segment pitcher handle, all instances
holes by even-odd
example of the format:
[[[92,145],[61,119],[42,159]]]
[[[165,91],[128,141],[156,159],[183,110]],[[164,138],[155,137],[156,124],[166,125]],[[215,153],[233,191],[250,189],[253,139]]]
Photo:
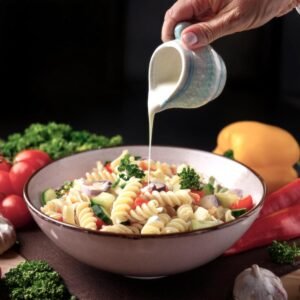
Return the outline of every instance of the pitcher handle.
[[[187,22],[180,22],[182,23],[178,23],[175,28],[174,31],[174,33],[175,39],[179,39],[180,41],[181,37],[181,34],[183,30],[191,25],[193,23]]]

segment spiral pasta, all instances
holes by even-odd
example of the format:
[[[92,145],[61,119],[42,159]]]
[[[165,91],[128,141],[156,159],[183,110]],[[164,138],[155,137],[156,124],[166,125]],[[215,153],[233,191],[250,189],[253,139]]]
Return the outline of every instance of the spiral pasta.
[[[189,227],[190,226],[188,222],[187,222],[182,219],[178,218],[174,218],[163,228],[162,233],[176,233],[188,231]]]
[[[84,228],[96,230],[97,229],[96,222],[97,220],[89,204],[90,203],[84,202],[80,203],[76,206],[76,216],[79,227],[80,226]]]
[[[52,218],[73,225],[88,229],[119,234],[133,234],[138,235],[179,233],[218,225],[235,219],[234,211],[226,203],[231,199],[226,199],[224,207],[221,202],[227,194],[228,188],[220,185],[215,179],[207,181],[203,180],[206,178],[186,164],[182,164],[178,166],[158,161],[151,161],[150,172],[148,172],[148,162],[130,154],[125,149],[116,159],[104,165],[102,161],[97,161],[95,168],[88,172],[83,177],[64,184],[57,189],[49,188],[50,192],[43,191],[41,211]],[[241,196],[241,190],[234,198],[236,202]],[[234,193],[234,188],[229,193]],[[242,213],[239,210],[236,214]]]
[[[67,195],[66,194],[65,200],[65,204],[68,204],[73,205],[71,204],[81,202],[85,202],[89,203],[90,201],[88,196],[81,192],[73,188],[72,187]]]
[[[175,192],[169,191],[165,192],[165,191],[160,192],[156,191],[151,192],[153,193],[147,192],[146,191],[145,195],[150,201],[150,199],[154,199],[158,201],[159,205],[163,206],[168,205],[173,207],[175,206],[179,206],[183,204],[191,204],[193,200],[189,193],[191,191],[187,190],[180,190]]]
[[[54,199],[50,201],[49,200],[45,206],[41,207],[41,211],[45,214],[52,218],[57,220],[61,220],[62,216],[62,211],[64,204],[64,200],[62,199]]]
[[[188,204],[184,204],[180,206],[179,206],[177,210],[177,216],[181,219],[182,219],[187,222],[188,221],[190,221],[194,216],[194,214],[192,206]]]
[[[104,180],[108,180],[112,182],[115,182],[117,179],[117,175],[114,173],[108,171],[104,166],[101,161],[98,161],[97,164],[97,168],[93,169],[93,171],[91,172],[87,172],[86,175],[85,173],[87,182],[90,183],[97,181]]]
[[[129,220],[133,222],[138,222],[142,223],[142,224],[146,222],[151,216],[156,215],[161,212],[162,212],[163,208],[162,207],[158,207],[159,205],[157,201],[155,200],[151,200],[147,203],[143,203],[142,205],[138,206],[134,209],[131,209],[129,213]]]
[[[114,202],[113,205],[111,213],[111,217],[112,221],[114,224],[118,224],[124,222],[126,222],[129,218],[129,213],[133,205],[135,199],[140,191],[142,185],[136,178],[132,177],[128,182],[124,188]]]

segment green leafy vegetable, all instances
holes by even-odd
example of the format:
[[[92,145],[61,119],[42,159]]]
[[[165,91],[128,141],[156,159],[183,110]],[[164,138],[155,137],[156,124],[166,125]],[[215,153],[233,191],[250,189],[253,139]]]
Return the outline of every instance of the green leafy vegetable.
[[[10,299],[15,300],[35,300],[39,299],[56,300],[67,300],[65,299],[75,300],[77,297],[71,296],[59,274],[44,261],[40,261],[32,260],[21,263],[16,267],[11,269],[5,276],[3,280],[4,284],[8,291]]]
[[[16,133],[9,136],[6,141],[0,139],[0,154],[12,160],[19,151],[26,149],[39,149],[48,153],[52,159],[55,159],[78,152],[94,149],[120,145],[122,142],[122,137],[118,135],[109,138],[102,135],[94,134],[84,130],[80,131],[73,130],[73,129],[70,125],[62,124],[58,124],[54,122],[51,122],[47,124],[43,124],[37,123],[30,126],[22,133]]]
[[[143,170],[139,169],[139,167],[135,164],[130,162],[130,155],[128,154],[126,154],[123,159],[122,158],[117,171],[124,172],[119,175],[120,178],[126,181],[127,181],[132,177],[140,178],[144,178],[145,176],[145,174]]]
[[[298,247],[295,243],[291,244],[288,244],[288,243],[284,241],[284,242],[273,241],[271,246],[268,248],[268,252],[273,262],[280,264],[292,264],[294,263],[296,258],[300,256],[300,247]]]
[[[194,169],[188,166],[187,168],[183,168],[183,170],[177,175],[180,177],[180,181],[181,189],[192,189],[199,190],[200,188],[200,177]]]
[[[61,187],[55,190],[55,192],[58,198],[59,198],[66,194],[73,186],[74,182],[72,181],[66,181]]]
[[[231,159],[234,159],[234,151],[230,149],[226,151],[225,151],[223,155],[224,156]]]

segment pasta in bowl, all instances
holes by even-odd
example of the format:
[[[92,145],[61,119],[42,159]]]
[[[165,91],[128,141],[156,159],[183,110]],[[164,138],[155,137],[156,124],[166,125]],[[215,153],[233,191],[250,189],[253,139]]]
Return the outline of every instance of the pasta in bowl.
[[[36,222],[49,238],[64,251],[81,261],[101,269],[129,276],[142,277],[153,277],[170,275],[200,266],[219,256],[227,249],[248,229],[259,213],[265,193],[264,183],[255,173],[243,165],[227,158],[204,151],[171,147],[152,147],[152,161],[148,163],[148,146],[128,146],[109,149],[96,150],[73,155],[54,162],[42,169],[31,178],[25,189],[26,202]],[[90,254],[101,252],[99,256]]]

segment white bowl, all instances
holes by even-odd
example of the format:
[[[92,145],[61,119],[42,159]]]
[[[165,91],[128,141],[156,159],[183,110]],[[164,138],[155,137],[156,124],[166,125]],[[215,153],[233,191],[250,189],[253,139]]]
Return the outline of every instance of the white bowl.
[[[200,266],[213,260],[222,254],[240,238],[251,225],[258,215],[262,206],[265,193],[265,185],[260,177],[247,167],[233,160],[208,152],[182,148],[154,146],[152,150],[152,158],[159,161],[178,164],[185,163],[192,165],[195,169],[202,173],[213,176],[223,185],[229,188],[238,188],[243,190],[244,194],[251,194],[255,204],[254,208],[244,215],[232,221],[206,229],[202,229],[190,232],[165,235],[151,235],[147,236],[127,235],[92,231],[67,224],[52,219],[40,211],[41,192],[50,187],[58,187],[65,181],[81,177],[95,166],[96,160],[109,161],[117,157],[123,149],[128,149],[131,154],[147,158],[148,154],[148,146],[126,146],[113,148],[90,151],[66,157],[53,162],[34,174],[25,187],[25,200],[34,219],[43,232],[61,249],[80,261],[100,269],[128,276],[146,278],[165,276],[189,270]]]

